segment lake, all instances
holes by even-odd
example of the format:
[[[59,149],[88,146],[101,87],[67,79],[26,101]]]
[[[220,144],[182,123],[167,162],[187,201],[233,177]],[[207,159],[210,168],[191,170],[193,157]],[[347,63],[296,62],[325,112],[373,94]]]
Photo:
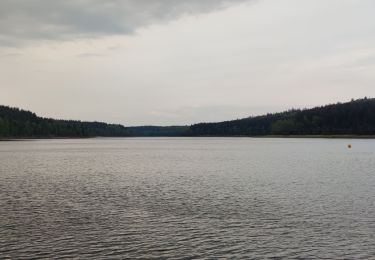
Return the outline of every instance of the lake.
[[[375,140],[341,139],[216,138],[96,138],[92,139],[43,140],[0,142],[0,258],[22,259],[39,258],[163,259],[222,258],[247,259],[268,258],[367,259],[375,256]],[[352,149],[347,149],[350,142]]]

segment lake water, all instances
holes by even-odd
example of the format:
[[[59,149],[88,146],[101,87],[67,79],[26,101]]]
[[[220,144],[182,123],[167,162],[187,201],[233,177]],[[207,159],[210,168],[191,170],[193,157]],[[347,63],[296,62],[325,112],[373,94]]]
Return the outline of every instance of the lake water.
[[[0,258],[20,259],[25,258],[66,258],[151,259],[231,258],[238,259],[275,258],[366,259],[375,257],[375,140],[224,138],[138,138],[104,139],[62,140],[43,140],[8,142],[0,142]],[[350,142],[353,149],[346,148]]]

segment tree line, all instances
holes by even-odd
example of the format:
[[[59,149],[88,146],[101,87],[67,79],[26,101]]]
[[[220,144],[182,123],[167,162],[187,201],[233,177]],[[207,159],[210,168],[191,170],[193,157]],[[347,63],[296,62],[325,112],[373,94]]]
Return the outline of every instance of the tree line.
[[[0,106],[0,137],[7,138],[30,138],[77,137],[75,138],[82,137],[107,136],[120,137],[129,135],[128,131],[124,126],[115,124],[109,124],[98,122],[86,122],[70,120],[58,120],[39,117],[34,113],[16,108],[4,106]]]
[[[310,109],[295,109],[279,113],[270,114],[230,121],[215,123],[203,123],[192,125],[190,129],[192,136],[254,136],[277,135],[375,135],[375,99],[364,98],[345,103],[340,103],[317,107]]]
[[[150,136],[255,136],[278,135],[284,136],[289,135],[375,135],[375,99],[364,98],[345,103],[340,103],[307,109],[294,109],[283,112],[264,115],[229,121],[214,123],[201,123],[188,126],[170,126],[166,127],[154,126],[126,127],[119,124],[108,124],[100,122],[86,122],[70,120],[59,120],[39,117],[32,112],[0,105],[0,138],[42,138],[65,137],[94,137],[98,136],[109,137]]]

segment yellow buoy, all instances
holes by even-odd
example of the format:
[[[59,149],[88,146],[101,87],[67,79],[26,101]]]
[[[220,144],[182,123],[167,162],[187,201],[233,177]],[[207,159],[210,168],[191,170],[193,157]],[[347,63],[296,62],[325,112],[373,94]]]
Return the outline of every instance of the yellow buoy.
[[[350,144],[348,144],[348,148],[351,149],[352,147],[352,145]]]

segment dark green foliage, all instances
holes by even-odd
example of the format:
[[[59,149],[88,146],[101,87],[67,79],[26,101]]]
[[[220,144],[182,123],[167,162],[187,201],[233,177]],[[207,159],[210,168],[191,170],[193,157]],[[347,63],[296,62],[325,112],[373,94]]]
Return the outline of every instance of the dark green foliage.
[[[353,100],[347,103],[340,103],[311,109],[299,110],[292,110],[280,113],[273,114],[217,123],[206,123],[196,124],[191,126],[191,135],[196,136],[251,136],[274,135],[375,135],[375,99],[365,99]]]
[[[77,137],[92,137],[99,136],[112,137],[135,136],[253,136],[276,135],[375,135],[375,100],[366,98],[341,104],[342,103],[302,110],[291,110],[284,112],[224,122],[195,124],[190,127],[186,126],[177,126],[161,127],[157,126],[125,127],[121,125],[109,124],[98,122],[87,122],[49,119],[38,117],[34,113],[4,106],[0,106],[0,138],[20,138]]]
[[[88,122],[74,121],[49,119],[38,117],[33,113],[16,108],[12,108],[4,106],[0,106],[0,137],[7,138],[26,138],[64,137],[82,137],[105,136],[128,136],[127,130],[124,126],[108,124],[96,122]]]
[[[165,127],[157,126],[141,126],[137,127],[128,127],[129,134],[132,136],[155,136],[153,137],[162,136],[167,136],[171,137],[178,136],[188,136],[190,133],[189,129],[190,130],[188,126],[169,126]]]

